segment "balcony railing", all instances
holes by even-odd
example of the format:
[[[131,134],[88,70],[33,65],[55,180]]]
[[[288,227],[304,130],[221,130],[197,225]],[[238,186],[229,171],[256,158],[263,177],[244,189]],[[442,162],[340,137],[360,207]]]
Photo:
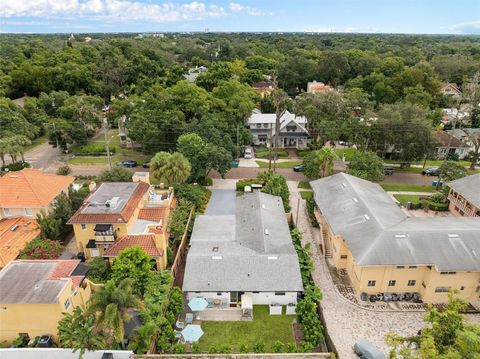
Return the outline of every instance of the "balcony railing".
[[[117,237],[116,232],[113,227],[112,225],[97,224],[95,227],[94,231],[95,235],[95,241],[98,243],[111,243],[115,241]]]

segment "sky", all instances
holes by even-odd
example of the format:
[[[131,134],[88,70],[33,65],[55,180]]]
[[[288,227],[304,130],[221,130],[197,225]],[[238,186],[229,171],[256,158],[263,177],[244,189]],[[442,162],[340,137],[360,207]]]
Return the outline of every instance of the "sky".
[[[0,0],[0,33],[71,33],[94,32],[195,32],[207,30],[214,32],[230,31],[235,32],[339,32],[362,33],[409,33],[432,34],[480,34],[480,0],[281,0],[233,1],[215,0],[193,1],[171,0]]]

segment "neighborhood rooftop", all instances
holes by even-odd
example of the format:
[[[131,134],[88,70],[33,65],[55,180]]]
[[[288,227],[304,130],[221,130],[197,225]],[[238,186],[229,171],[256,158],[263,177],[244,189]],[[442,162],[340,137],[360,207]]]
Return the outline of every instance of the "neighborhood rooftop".
[[[448,183],[448,186],[460,194],[465,198],[471,203],[480,209],[480,173],[465,177]]]
[[[425,218],[409,218],[379,185],[344,173],[338,174],[310,182],[315,194],[315,201],[320,210],[330,224],[335,235],[342,235],[351,251],[357,264],[365,266],[398,265],[434,265],[441,271],[449,270],[472,271],[480,269],[480,218],[435,217]]]
[[[103,182],[100,186],[94,193],[87,198],[82,206],[72,217],[68,223],[126,223],[130,219],[142,198],[146,194],[150,187],[147,183],[141,182],[126,183],[124,182]]]
[[[188,292],[201,291],[303,291],[297,255],[293,245],[281,198],[258,192],[245,194],[236,198],[236,205],[235,214],[227,215],[201,215],[196,219],[191,239],[191,247],[188,254],[184,278],[183,290]]]
[[[83,279],[85,275],[75,275],[74,269],[80,264],[80,260],[38,260],[34,261],[24,260],[17,260],[9,263],[0,273],[0,303],[5,304],[49,304],[58,302],[58,297],[68,283],[71,278],[72,284],[78,286]]]

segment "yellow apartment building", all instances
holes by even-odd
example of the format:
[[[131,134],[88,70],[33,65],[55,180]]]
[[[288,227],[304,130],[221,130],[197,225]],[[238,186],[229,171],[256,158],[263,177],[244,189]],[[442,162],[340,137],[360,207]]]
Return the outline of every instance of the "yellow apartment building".
[[[71,176],[61,176],[45,173],[39,170],[31,168],[26,168],[20,171],[10,172],[0,178],[0,219],[5,218],[11,218],[23,216],[33,218],[42,210],[49,211],[54,200],[60,193],[67,192],[70,185],[75,179]]]
[[[419,293],[423,302],[436,303],[447,302],[449,289],[458,289],[459,297],[468,301],[478,301],[480,297],[480,218],[439,217],[419,218],[409,217],[379,185],[344,173],[339,173],[334,175],[311,182],[316,204],[316,216],[321,228],[321,240],[323,253],[332,259],[333,264],[336,268],[345,270],[358,296],[362,293],[372,294],[385,293]]]
[[[168,245],[169,234],[167,230],[168,219],[171,211],[175,204],[173,189],[157,190],[152,186],[142,181],[136,182],[104,182],[85,200],[83,206],[70,218],[69,223],[73,225],[78,251],[84,253],[87,258],[101,256],[113,260],[121,250],[133,246],[138,246],[145,250],[156,262],[158,269],[166,268],[167,264],[166,249]]]
[[[25,336],[31,339],[43,335],[51,335],[58,344],[58,323],[63,317],[64,313],[71,313],[76,306],[86,306],[91,294],[90,282],[85,278],[86,268],[77,260],[16,260],[9,263],[0,273],[0,342],[5,341],[10,343],[20,336]]]
[[[455,216],[480,217],[480,174],[475,174],[447,183],[449,190],[448,198],[450,202],[449,207],[450,212]]]

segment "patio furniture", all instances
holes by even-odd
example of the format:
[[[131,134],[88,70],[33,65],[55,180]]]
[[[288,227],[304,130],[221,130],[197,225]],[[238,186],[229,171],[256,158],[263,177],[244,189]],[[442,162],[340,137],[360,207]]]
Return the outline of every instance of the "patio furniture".
[[[208,304],[207,307],[208,308],[213,308],[214,306],[213,299],[209,298],[206,299]]]
[[[175,331],[175,338],[178,340],[182,340],[182,333],[179,331]]]
[[[177,320],[176,323],[176,327],[180,329],[183,329],[185,327],[185,323],[181,321]]]
[[[193,317],[194,319],[193,313],[186,313],[185,318],[185,320],[187,324],[191,324],[193,321]]]
[[[222,300],[221,303],[221,308],[224,309],[228,308],[228,304],[227,300]]]
[[[185,342],[197,342],[203,334],[204,333],[200,325],[190,324],[183,329],[181,333],[183,338]]]
[[[214,299],[213,302],[214,306],[219,306],[221,304],[221,300],[219,299]]]
[[[202,297],[195,297],[189,301],[188,305],[192,311],[197,312],[202,311],[208,306],[208,302]]]

